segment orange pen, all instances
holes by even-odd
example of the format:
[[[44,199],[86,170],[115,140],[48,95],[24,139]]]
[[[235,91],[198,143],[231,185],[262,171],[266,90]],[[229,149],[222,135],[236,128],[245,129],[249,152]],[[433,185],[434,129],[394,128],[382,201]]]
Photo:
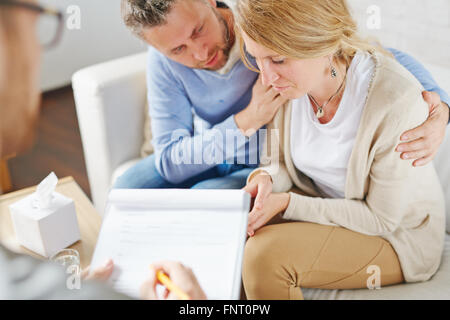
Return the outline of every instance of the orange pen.
[[[176,294],[179,299],[182,300],[191,300],[191,299],[188,294],[187,294],[181,289],[173,283],[167,275],[163,272],[159,270],[156,275],[158,280],[170,291]]]

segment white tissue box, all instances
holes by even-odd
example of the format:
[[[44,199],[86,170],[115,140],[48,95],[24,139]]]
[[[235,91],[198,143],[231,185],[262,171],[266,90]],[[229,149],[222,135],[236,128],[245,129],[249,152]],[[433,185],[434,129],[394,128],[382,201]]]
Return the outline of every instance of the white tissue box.
[[[19,242],[24,247],[45,257],[49,257],[59,251],[71,245],[81,239],[75,208],[73,200],[57,192],[53,192],[53,197],[51,203],[47,208],[41,209],[33,205],[36,195],[32,194],[9,206],[12,220],[16,235]]]

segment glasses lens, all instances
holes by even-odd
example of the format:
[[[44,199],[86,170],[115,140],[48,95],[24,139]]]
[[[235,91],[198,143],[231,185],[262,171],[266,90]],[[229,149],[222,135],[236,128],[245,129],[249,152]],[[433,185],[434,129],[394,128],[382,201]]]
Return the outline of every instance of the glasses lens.
[[[40,42],[43,47],[48,47],[52,45],[55,41],[57,37],[59,25],[59,21],[57,17],[52,15],[45,14],[41,14],[38,21],[37,28],[37,36]]]

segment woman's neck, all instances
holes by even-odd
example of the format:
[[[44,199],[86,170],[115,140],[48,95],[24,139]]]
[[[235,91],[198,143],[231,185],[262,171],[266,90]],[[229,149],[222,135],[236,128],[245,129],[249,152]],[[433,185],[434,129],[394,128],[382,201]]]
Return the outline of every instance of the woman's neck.
[[[345,83],[342,83],[346,80],[347,66],[344,62],[338,61],[333,61],[333,65],[337,73],[337,77],[331,77],[331,67],[327,68],[324,75],[323,81],[321,81],[317,87],[308,93],[315,101],[319,106],[323,106],[323,116],[318,120],[323,124],[327,123],[332,120],[339,106],[345,87]],[[318,108],[312,99],[310,98],[314,113],[318,113]]]
[[[341,85],[345,78],[347,70],[347,68],[344,62],[333,61],[333,65],[336,70],[337,74],[335,78],[331,77],[331,67],[327,68],[324,73],[322,82],[321,80],[316,88],[307,93],[315,99],[318,104],[322,106],[324,104],[334,95]]]

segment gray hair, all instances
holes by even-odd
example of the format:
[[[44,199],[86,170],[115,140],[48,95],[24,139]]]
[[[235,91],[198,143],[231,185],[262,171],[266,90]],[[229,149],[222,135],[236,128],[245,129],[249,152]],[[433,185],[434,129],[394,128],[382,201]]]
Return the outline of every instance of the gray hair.
[[[141,38],[143,29],[162,25],[166,23],[166,18],[172,8],[174,3],[179,0],[122,0],[121,8],[122,16],[126,26],[135,34]]]

